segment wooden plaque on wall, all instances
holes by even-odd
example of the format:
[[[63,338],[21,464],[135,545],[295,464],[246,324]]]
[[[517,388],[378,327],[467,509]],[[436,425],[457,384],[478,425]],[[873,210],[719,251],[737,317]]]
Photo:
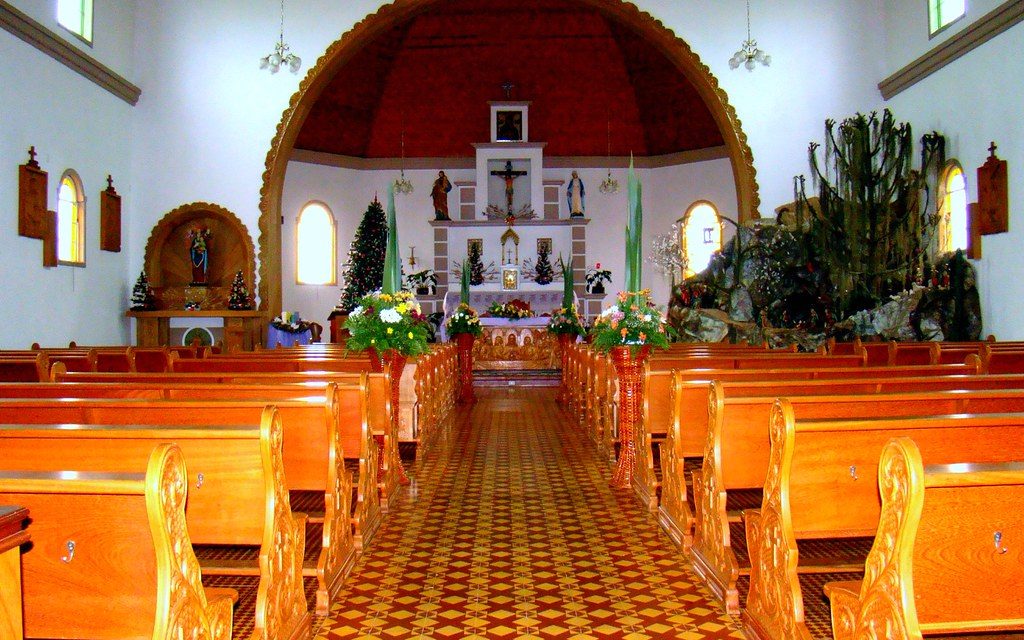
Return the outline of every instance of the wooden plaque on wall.
[[[42,262],[44,267],[54,267],[58,266],[57,234],[58,220],[56,211],[45,211],[46,215],[44,219],[43,252],[43,258]]]
[[[121,252],[121,198],[112,184],[112,178],[108,174],[108,188],[100,193],[101,207],[100,236],[100,248],[105,251],[116,252]]]
[[[39,239],[43,239],[46,233],[47,215],[47,194],[48,174],[40,168],[34,157],[35,153],[33,147],[30,151],[31,158],[26,164],[19,166],[19,183],[18,234],[22,236]]]
[[[995,143],[990,148],[990,155],[983,166],[977,170],[978,190],[977,222],[979,235],[988,235],[1008,232],[1008,179],[1007,162],[996,157],[995,152]]]

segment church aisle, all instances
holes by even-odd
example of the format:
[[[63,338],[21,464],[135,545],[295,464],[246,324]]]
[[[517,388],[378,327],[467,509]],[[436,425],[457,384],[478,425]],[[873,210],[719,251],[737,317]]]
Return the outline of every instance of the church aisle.
[[[567,425],[551,389],[480,389],[475,407],[457,411],[449,441],[412,467],[413,482],[364,558],[360,560],[319,632],[318,638],[609,638],[742,638],[737,626],[695,581],[676,548],[627,492],[612,492],[607,484],[608,469],[582,435]]]

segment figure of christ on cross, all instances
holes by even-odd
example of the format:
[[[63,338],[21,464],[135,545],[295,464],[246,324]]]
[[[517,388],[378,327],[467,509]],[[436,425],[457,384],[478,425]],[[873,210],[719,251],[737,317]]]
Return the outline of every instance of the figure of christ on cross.
[[[507,211],[511,216],[513,213],[513,200],[514,190],[513,183],[516,178],[526,175],[528,171],[517,171],[513,170],[511,161],[506,161],[506,163],[504,171],[492,171],[491,175],[503,178],[506,186],[505,190],[507,205]]]

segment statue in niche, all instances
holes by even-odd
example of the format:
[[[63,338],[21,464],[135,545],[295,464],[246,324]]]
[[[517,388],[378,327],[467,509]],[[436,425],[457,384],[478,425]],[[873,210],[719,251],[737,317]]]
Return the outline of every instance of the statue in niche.
[[[573,171],[569,182],[567,186],[567,202],[571,217],[584,217],[585,207],[585,188],[583,183],[579,176],[577,171]]]
[[[432,199],[435,212],[435,220],[450,220],[448,204],[448,193],[452,190],[452,185],[442,169],[437,179],[435,180],[430,194]]]
[[[196,286],[206,286],[208,283],[208,276],[209,256],[208,241],[212,232],[207,228],[194,227],[188,231],[190,260],[192,269],[192,280],[191,285]]]

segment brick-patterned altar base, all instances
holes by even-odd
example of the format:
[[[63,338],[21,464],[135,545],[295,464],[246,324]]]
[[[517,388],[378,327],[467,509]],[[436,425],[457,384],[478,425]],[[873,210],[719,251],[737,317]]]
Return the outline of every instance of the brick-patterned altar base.
[[[655,519],[639,507],[629,491],[614,492],[607,486],[611,470],[555,403],[555,390],[535,389],[478,389],[478,403],[458,410],[450,438],[409,469],[414,483],[402,493],[385,525],[346,582],[328,618],[319,625],[318,638],[502,638],[636,638],[742,638],[737,626],[697,583],[684,558],[660,530]]]

